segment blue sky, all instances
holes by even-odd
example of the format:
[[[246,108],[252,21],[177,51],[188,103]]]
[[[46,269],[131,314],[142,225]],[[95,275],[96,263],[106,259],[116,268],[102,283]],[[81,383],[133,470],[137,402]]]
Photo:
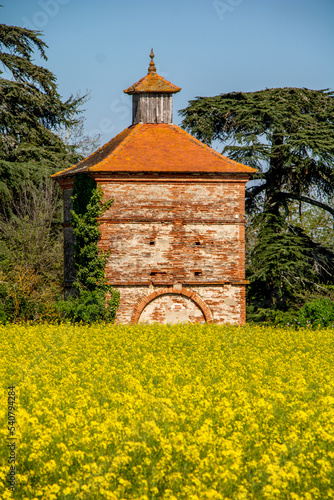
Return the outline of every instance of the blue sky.
[[[1,22],[36,29],[43,32],[43,39],[49,46],[46,66],[56,75],[60,93],[65,98],[78,92],[90,91],[91,99],[85,106],[85,126],[88,133],[101,133],[103,143],[131,124],[131,98],[122,91],[147,73],[150,49],[154,48],[157,72],[176,85],[182,87],[182,91],[174,96],[174,123],[179,124],[181,120],[176,111],[187,106],[188,101],[196,96],[210,96],[231,91],[252,91],[274,87],[306,87],[316,89],[327,88],[334,89],[334,0],[83,0],[2,0]]]

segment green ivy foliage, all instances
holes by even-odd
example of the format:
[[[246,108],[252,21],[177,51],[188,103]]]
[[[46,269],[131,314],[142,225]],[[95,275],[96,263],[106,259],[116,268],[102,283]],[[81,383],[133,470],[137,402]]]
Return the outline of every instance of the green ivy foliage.
[[[87,290],[92,291],[98,288],[105,288],[105,268],[107,256],[99,252],[98,243],[101,234],[97,220],[112,203],[112,199],[104,204],[102,190],[99,186],[97,187],[94,180],[86,175],[78,175],[75,177],[73,197],[72,223],[75,239],[75,263],[77,272],[74,286],[80,291]]]
[[[113,200],[103,202],[103,193],[101,187],[96,185],[95,180],[85,174],[75,176],[73,195],[72,225],[75,238],[75,252],[74,257],[76,269],[76,278],[73,285],[78,292],[78,296],[61,303],[61,309],[65,317],[73,322],[91,323],[95,321],[114,321],[119,303],[119,292],[114,290],[112,286],[107,284],[105,278],[105,270],[108,254],[101,252],[98,247],[98,243],[101,233],[97,219],[109,208]]]

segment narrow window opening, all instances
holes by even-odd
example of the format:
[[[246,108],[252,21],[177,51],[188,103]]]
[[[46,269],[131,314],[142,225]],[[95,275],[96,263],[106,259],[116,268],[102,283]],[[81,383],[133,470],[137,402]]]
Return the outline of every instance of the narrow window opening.
[[[150,271],[150,276],[163,275],[167,275],[167,272],[165,271],[152,271],[151,273]]]
[[[155,242],[154,241],[150,241],[149,244],[151,245],[155,245]]]
[[[202,271],[195,271],[194,274],[196,276],[200,276],[202,273]]]
[[[200,245],[200,243],[201,242],[197,241],[196,240],[195,245]]]

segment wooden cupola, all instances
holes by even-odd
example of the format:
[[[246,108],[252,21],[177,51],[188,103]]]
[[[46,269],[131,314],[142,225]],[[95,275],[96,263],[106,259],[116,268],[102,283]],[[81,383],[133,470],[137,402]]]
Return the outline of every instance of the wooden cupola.
[[[132,119],[132,125],[140,123],[149,123],[154,124],[167,123],[172,123],[172,94],[179,92],[182,88],[176,86],[156,73],[156,67],[154,61],[153,48],[150,53],[151,61],[148,68],[148,74],[128,88],[123,91],[133,96]]]

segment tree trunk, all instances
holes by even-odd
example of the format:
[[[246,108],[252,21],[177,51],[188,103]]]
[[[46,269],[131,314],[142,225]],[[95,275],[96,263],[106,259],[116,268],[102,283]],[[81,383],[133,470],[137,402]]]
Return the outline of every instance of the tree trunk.
[[[284,163],[284,156],[283,151],[284,139],[283,135],[274,130],[272,137],[271,155],[269,169],[266,176],[267,181],[266,184],[266,190],[264,206],[264,211],[274,215],[279,216],[279,209],[282,202],[280,195],[280,191],[282,186]]]

